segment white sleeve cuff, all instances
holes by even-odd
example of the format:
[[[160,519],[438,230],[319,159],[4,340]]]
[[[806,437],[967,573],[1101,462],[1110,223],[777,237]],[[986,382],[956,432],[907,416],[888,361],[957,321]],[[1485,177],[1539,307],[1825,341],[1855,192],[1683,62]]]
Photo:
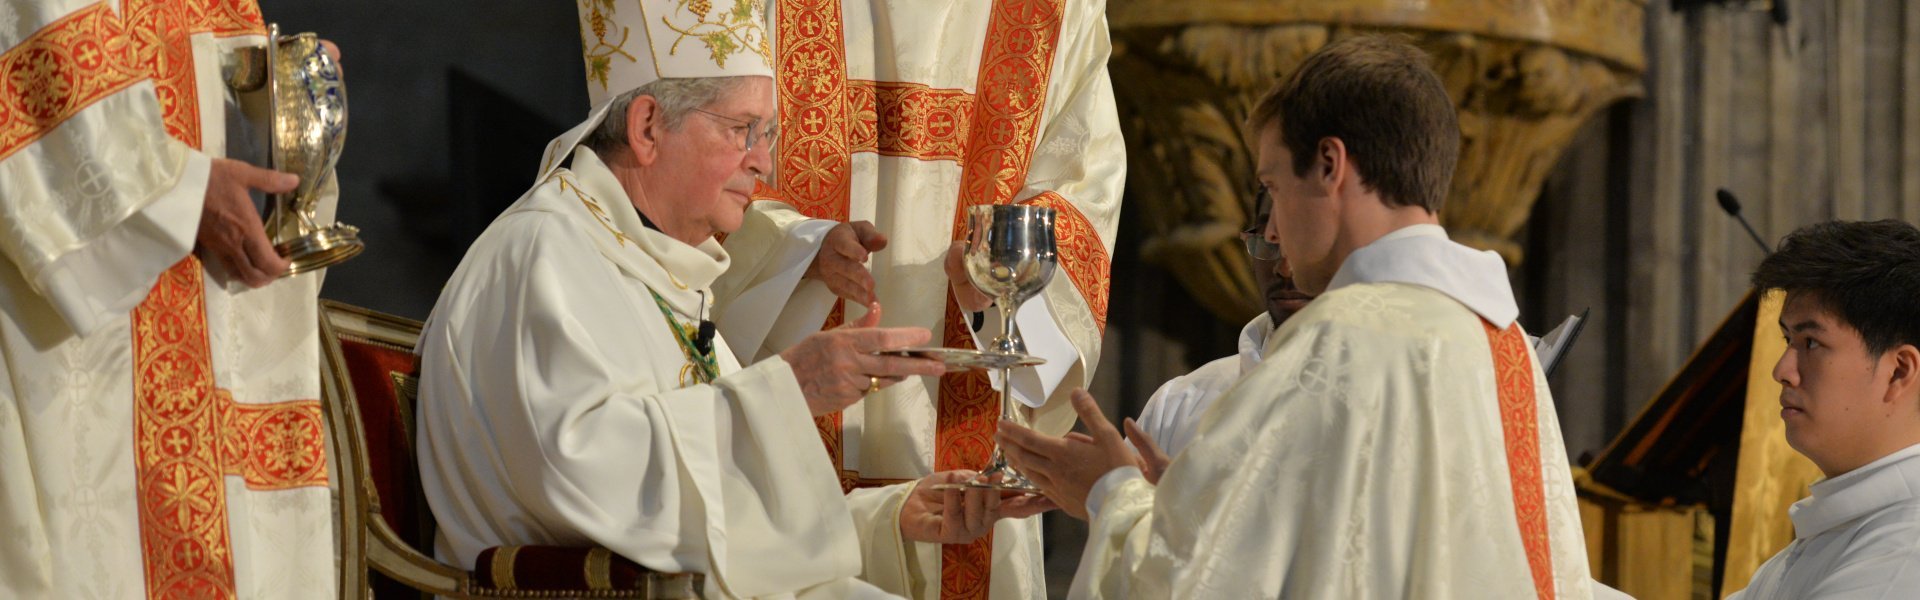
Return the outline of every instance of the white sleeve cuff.
[[[90,243],[57,259],[43,271],[39,284],[47,300],[79,336],[87,335],[114,315],[130,311],[144,299],[159,275],[181,259],[194,247],[212,160],[200,152],[189,152],[174,187]]]
[[[793,225],[775,245],[773,264],[766,267],[772,272],[734,298],[726,314],[718,321],[721,334],[727,338],[743,364],[752,364],[792,345],[808,334],[819,331],[836,298],[824,284],[803,279],[804,274],[813,262],[825,237],[839,222],[828,220],[810,219]]]
[[[1135,479],[1144,479],[1144,475],[1136,466],[1123,466],[1111,470],[1097,480],[1088,493],[1086,501],[1086,507],[1089,520],[1097,519],[1108,495],[1125,483]]]
[[[1045,404],[1079,359],[1079,352],[1058,325],[1044,297],[1036,297],[1022,304],[1015,317],[1018,331],[1025,342],[1029,353],[1044,359],[1044,363],[1031,368],[1016,369],[1012,372],[1014,397],[1022,403],[1032,408],[1039,408]],[[991,339],[999,334],[1000,324],[997,314],[985,314],[986,323],[974,334],[977,348],[988,348]],[[998,370],[987,370],[994,388],[1002,388]]]

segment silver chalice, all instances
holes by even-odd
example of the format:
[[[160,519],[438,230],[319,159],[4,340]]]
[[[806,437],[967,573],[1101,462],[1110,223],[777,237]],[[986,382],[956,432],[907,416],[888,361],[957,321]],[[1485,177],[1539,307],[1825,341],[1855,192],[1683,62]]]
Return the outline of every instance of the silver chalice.
[[[988,205],[971,208],[967,214],[969,227],[963,260],[970,281],[983,292],[992,297],[999,310],[1002,327],[986,351],[1007,355],[1026,356],[1026,346],[1017,331],[1015,317],[1021,304],[1044,289],[1056,271],[1058,260],[1055,236],[1055,210],[1043,207],[1016,205]],[[966,485],[1031,492],[1039,489],[1008,464],[997,444],[987,468]],[[1002,419],[1026,424],[1026,413],[1010,395],[1012,367],[1002,365],[1000,369]]]

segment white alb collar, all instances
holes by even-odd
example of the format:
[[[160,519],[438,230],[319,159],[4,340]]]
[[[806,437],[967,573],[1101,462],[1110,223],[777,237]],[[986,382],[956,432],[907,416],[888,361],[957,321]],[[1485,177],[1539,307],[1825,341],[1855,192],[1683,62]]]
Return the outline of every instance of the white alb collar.
[[[1270,312],[1263,311],[1244,326],[1239,339],[1238,355],[1240,363],[1241,373],[1249,373],[1262,360],[1265,349],[1265,343],[1276,329]]]
[[[597,222],[603,229],[589,226],[586,231],[604,255],[660,295],[675,309],[686,315],[703,315],[703,303],[711,303],[711,293],[703,293],[730,265],[730,257],[718,241],[711,237],[694,247],[654,229],[646,227],[611,169],[589,148],[580,145],[573,152],[569,173],[581,196],[578,203],[570,203],[563,199],[562,204],[589,221]]]
[[[1794,525],[1797,539],[1811,538],[1836,527],[1900,501],[1920,497],[1920,443],[1895,452],[1841,475],[1814,483],[1811,487],[1809,496],[1795,503],[1790,510],[1790,518]]]
[[[1351,253],[1329,283],[1328,292],[1354,283],[1401,283],[1428,287],[1455,299],[1483,318],[1503,329],[1515,322],[1519,313],[1506,272],[1506,265],[1497,253],[1474,249],[1451,241],[1442,227],[1432,224],[1418,224],[1398,229]]]

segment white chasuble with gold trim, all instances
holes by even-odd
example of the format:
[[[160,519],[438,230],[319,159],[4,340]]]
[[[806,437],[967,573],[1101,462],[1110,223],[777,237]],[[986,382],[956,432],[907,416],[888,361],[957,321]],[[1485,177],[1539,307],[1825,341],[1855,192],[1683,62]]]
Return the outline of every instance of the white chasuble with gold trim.
[[[731,262],[717,241],[690,246],[644,225],[617,180],[590,150],[574,149],[571,167],[556,170],[493,223],[471,248],[438,300],[421,340],[420,463],[424,490],[440,528],[436,546],[441,559],[468,569],[483,549],[500,545],[602,546],[654,570],[708,573],[707,595],[712,598],[883,597],[887,595],[856,579],[863,567],[897,578],[909,577],[898,533],[898,512],[910,486],[895,486],[856,498],[842,495],[829,462],[819,452],[806,403],[789,365],[776,357],[742,368],[721,336],[714,344],[718,376],[707,381],[692,368],[696,359],[673,331],[697,326],[710,284]]]
[[[1436,223],[1404,226],[1349,254],[1321,296],[1268,337],[1263,360],[1204,412],[1192,440],[1152,486],[1131,466],[1104,475],[1087,494],[1092,531],[1069,597],[1080,598],[1526,598],[1582,600],[1611,591],[1591,581],[1566,453],[1545,377],[1520,326],[1504,263],[1497,255],[1455,244]]]

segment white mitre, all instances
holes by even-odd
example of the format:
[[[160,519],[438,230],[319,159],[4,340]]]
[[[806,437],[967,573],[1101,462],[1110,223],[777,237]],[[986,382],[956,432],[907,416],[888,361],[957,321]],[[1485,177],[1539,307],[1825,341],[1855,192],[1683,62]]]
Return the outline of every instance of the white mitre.
[[[597,127],[607,115],[612,98],[662,78],[691,78],[774,75],[771,33],[765,0],[576,0],[591,110],[585,121],[548,143],[536,181],[544,181],[582,139]]]

